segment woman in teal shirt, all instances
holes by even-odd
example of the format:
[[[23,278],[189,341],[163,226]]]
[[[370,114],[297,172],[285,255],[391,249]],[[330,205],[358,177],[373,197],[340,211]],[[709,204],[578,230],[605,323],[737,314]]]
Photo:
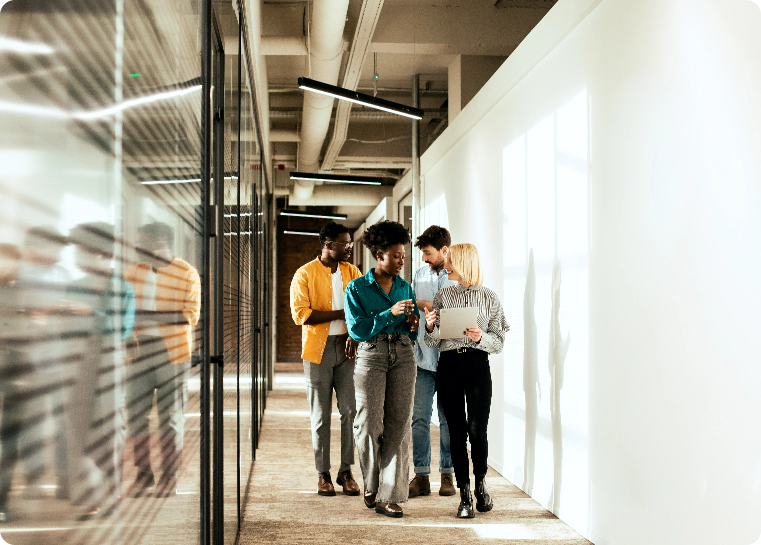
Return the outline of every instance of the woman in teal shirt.
[[[398,222],[384,221],[367,228],[362,239],[377,260],[376,267],[364,276],[353,280],[345,290],[345,316],[349,335],[360,343],[357,350],[354,380],[357,412],[354,422],[355,441],[365,485],[364,499],[366,506],[390,517],[403,517],[403,510],[398,504],[408,501],[409,446],[411,430],[411,418],[416,372],[413,344],[418,334],[419,317],[416,300],[410,284],[399,276],[404,267],[405,251],[403,246],[411,241],[407,230]]]

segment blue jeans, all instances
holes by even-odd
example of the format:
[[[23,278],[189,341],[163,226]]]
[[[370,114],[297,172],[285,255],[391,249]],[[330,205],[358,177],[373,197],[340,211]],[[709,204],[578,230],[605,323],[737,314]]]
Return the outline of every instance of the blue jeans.
[[[430,425],[432,414],[433,397],[436,391],[436,373],[417,367],[412,423],[413,459],[415,475],[427,476],[430,472],[431,448]],[[440,436],[439,465],[441,474],[454,474],[450,451],[450,440],[448,426],[442,409],[440,400],[436,400],[439,418]]]

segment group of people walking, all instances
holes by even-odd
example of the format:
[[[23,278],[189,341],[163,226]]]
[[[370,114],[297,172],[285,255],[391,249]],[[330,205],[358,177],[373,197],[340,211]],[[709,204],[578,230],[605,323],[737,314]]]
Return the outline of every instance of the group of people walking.
[[[430,427],[434,394],[438,391],[441,484],[439,495],[455,496],[453,473],[461,495],[456,517],[474,518],[474,509],[488,513],[494,506],[486,484],[488,448],[487,431],[492,389],[488,355],[501,352],[508,327],[497,294],[482,285],[481,261],[473,244],[452,244],[449,232],[441,226],[430,226],[415,240],[426,264],[416,272],[412,285],[401,277],[410,236],[403,224],[384,220],[366,229],[362,240],[377,262],[365,276],[349,262],[353,244],[348,228],[330,221],[320,232],[321,255],[297,270],[291,285],[291,309],[295,323],[302,326],[302,356],[306,380],[319,496],[336,495],[330,472],[330,424],[332,396],[335,390],[341,425],[341,461],[336,481],[347,495],[360,495],[360,489],[351,472],[356,445],[364,484],[364,505],[390,517],[403,517],[402,504],[412,497],[430,495]],[[477,323],[463,331],[461,337],[441,336],[440,309],[477,307]],[[472,493],[467,445],[470,439],[475,486]],[[410,439],[412,444],[415,477],[408,483]]]
[[[22,466],[27,492],[39,487],[45,471],[48,445],[53,446],[56,481],[55,496],[74,505],[77,519],[84,520],[113,513],[122,499],[123,459],[127,445],[131,443],[136,476],[126,491],[127,496],[175,496],[183,447],[187,379],[194,343],[192,330],[200,319],[201,285],[198,270],[174,254],[175,231],[166,223],[154,222],[138,227],[137,260],[126,268],[123,278],[113,269],[117,249],[121,244],[111,223],[91,222],[74,226],[67,237],[51,226],[32,227],[26,232],[23,247],[0,244],[0,523],[11,521],[15,516],[8,506],[16,465]],[[161,462],[161,476],[155,480],[151,464],[151,437],[149,416],[156,397],[159,437],[154,439]],[[81,276],[73,280],[62,263],[62,250],[73,244],[74,263]]]

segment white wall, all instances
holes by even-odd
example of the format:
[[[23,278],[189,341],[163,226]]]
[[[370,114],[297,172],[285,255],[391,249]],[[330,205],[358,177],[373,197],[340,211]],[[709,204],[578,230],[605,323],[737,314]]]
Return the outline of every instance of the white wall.
[[[370,215],[366,219],[364,223],[355,231],[354,236],[355,243],[361,240],[361,236],[368,227],[378,222],[383,221],[392,217],[393,211],[393,197],[385,197],[376,207]],[[363,252],[361,261],[362,267],[362,272],[366,273],[375,266],[375,259],[370,253],[369,249],[362,245],[357,249]],[[355,264],[357,264],[359,257],[358,252],[355,250]]]
[[[757,313],[761,300],[761,9],[749,0],[560,0],[422,158],[424,223],[448,226],[455,241],[478,244],[488,284],[500,294],[511,328],[503,354],[492,358],[494,389],[490,427],[490,464],[598,545],[691,544],[750,545],[761,535],[761,346]]]

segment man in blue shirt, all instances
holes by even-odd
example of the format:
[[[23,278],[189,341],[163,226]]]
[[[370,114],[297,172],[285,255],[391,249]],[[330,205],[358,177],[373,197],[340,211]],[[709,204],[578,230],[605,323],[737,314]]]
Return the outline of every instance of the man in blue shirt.
[[[415,475],[409,486],[409,497],[430,495],[431,491],[429,478],[431,453],[430,424],[439,354],[438,349],[429,347],[425,344],[424,335],[419,335],[415,345],[415,356],[417,367],[412,423],[413,459]],[[430,311],[435,294],[441,289],[454,283],[447,278],[447,271],[443,268],[447,260],[448,248],[451,244],[451,236],[447,229],[436,225],[428,227],[416,240],[415,246],[421,250],[426,265],[417,270],[413,279],[412,286],[421,314],[426,309]],[[438,408],[440,435],[440,450],[439,463],[441,476],[440,495],[445,496],[455,495],[456,491],[453,482],[453,468],[450,452],[450,442],[448,428],[440,403],[437,403]]]

